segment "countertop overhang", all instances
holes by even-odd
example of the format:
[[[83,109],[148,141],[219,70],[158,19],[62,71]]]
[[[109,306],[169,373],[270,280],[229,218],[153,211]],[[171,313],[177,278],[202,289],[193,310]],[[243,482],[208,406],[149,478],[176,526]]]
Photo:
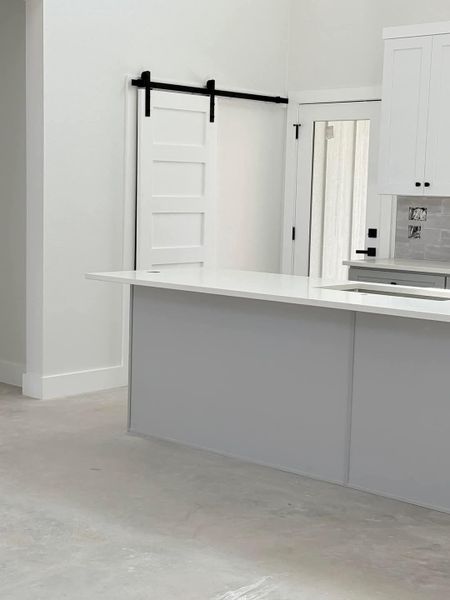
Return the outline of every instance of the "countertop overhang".
[[[298,276],[250,271],[206,268],[186,268],[155,271],[146,270],[97,273],[86,274],[87,279],[114,283],[207,294],[319,307],[367,313],[445,322],[450,322],[450,291],[431,289],[406,287],[407,291],[416,290],[419,295],[425,293],[441,298],[448,298],[449,302],[439,302],[425,299],[384,296],[324,288],[323,286],[338,285],[344,283],[320,279]],[[379,289],[392,289],[390,285],[376,284]],[[396,285],[396,291],[402,291],[402,287]]]

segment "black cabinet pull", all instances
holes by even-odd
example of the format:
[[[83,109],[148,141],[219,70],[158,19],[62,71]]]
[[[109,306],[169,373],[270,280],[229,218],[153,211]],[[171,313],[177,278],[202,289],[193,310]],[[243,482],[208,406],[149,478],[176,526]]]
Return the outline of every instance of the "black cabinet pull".
[[[425,182],[424,185],[427,189],[429,187],[431,186],[430,182]]]
[[[421,185],[421,182],[416,181],[415,184],[416,187],[421,187],[422,183]]]

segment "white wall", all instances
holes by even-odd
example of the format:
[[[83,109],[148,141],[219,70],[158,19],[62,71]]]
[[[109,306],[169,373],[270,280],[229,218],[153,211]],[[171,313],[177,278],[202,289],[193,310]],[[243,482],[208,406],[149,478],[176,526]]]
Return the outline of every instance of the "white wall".
[[[28,82],[31,94],[28,109],[29,152],[28,231],[28,276],[29,288],[26,392],[42,398],[115,385],[125,382],[122,289],[84,280],[86,271],[119,269],[124,267],[124,205],[126,201],[125,160],[125,99],[133,102],[135,91],[125,88],[125,77],[150,68],[155,79],[202,83],[214,76],[219,86],[279,94],[289,90],[369,86],[381,83],[382,55],[381,31],[384,26],[450,19],[449,0],[253,0],[114,0],[28,0],[29,20]],[[218,103],[219,213],[220,220],[219,259],[222,266],[274,271],[279,269],[283,176],[285,107],[221,99]]]
[[[218,221],[219,225],[218,262],[221,267],[249,270],[279,272],[281,247],[281,221],[283,205],[283,190],[285,123],[285,109],[277,105],[238,102],[226,99],[218,99],[218,178],[219,192]]]
[[[0,4],[0,119],[0,381],[19,385],[25,362],[25,206],[26,184],[25,137],[25,3],[17,0],[2,0]]]
[[[443,0],[292,0],[291,33],[288,86],[290,90],[309,90],[380,85],[382,76],[382,60],[383,54],[382,31],[383,27],[450,20],[450,1]]]
[[[29,328],[42,337],[43,361],[35,360],[26,380],[27,393],[47,397],[124,383],[122,332],[122,289],[84,280],[87,271],[119,269],[123,267],[124,154],[125,96],[133,101],[135,92],[124,87],[124,78],[150,68],[155,79],[202,83],[214,75],[219,87],[255,90],[278,94],[286,91],[289,0],[71,0],[31,0],[43,3],[44,93],[44,124],[45,154],[43,168],[43,238],[44,276],[33,281],[37,296],[45,299],[42,314],[29,316]],[[219,254],[222,265],[278,271],[282,193],[285,107],[223,100],[218,107],[219,153],[219,212],[222,219]]]

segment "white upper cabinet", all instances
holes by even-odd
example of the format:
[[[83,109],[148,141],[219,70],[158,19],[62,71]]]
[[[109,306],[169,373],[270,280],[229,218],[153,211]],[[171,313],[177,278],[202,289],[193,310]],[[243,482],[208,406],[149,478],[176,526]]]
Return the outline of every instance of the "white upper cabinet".
[[[424,192],[428,195],[445,196],[450,196],[450,34],[433,36],[433,46],[429,109],[429,117],[425,174],[425,181],[430,183],[430,187]]]
[[[450,196],[450,171],[449,167],[450,145],[450,115],[448,109],[450,102],[450,24],[447,23],[449,34],[442,34],[443,24],[432,26],[419,26],[415,28],[390,28],[386,33],[383,84],[379,190],[380,194],[407,195]],[[415,30],[421,35],[411,35]],[[433,28],[439,33],[433,34]]]
[[[432,50],[432,37],[419,37],[416,38],[386,40],[384,67],[380,156],[380,194],[408,195],[422,193],[424,183],[429,94]]]

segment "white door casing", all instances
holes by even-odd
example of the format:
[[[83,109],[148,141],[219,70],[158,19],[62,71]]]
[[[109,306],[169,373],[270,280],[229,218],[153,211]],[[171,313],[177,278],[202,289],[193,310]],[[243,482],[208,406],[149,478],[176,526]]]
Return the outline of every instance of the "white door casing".
[[[138,90],[138,128],[136,261],[138,269],[152,269],[209,265],[214,264],[216,231],[215,219],[216,177],[216,125],[209,121],[209,97],[157,91],[151,91],[151,117],[145,117],[145,90]]]
[[[367,198],[366,211],[366,235],[369,228],[378,229],[378,239],[365,239],[366,246],[376,246],[378,256],[389,256],[391,251],[392,237],[391,225],[393,208],[391,197],[381,197],[377,195],[377,175],[380,101],[359,101],[357,102],[337,102],[326,104],[311,104],[298,106],[297,122],[301,124],[297,146],[297,161],[295,170],[291,167],[287,172],[287,177],[293,180],[289,186],[287,180],[286,185],[295,195],[292,223],[296,230],[295,242],[290,239],[290,227],[284,226],[283,272],[309,276],[310,258],[311,208],[313,165],[314,123],[321,121],[370,120],[370,140],[368,160]],[[285,202],[289,203],[288,197]]]

